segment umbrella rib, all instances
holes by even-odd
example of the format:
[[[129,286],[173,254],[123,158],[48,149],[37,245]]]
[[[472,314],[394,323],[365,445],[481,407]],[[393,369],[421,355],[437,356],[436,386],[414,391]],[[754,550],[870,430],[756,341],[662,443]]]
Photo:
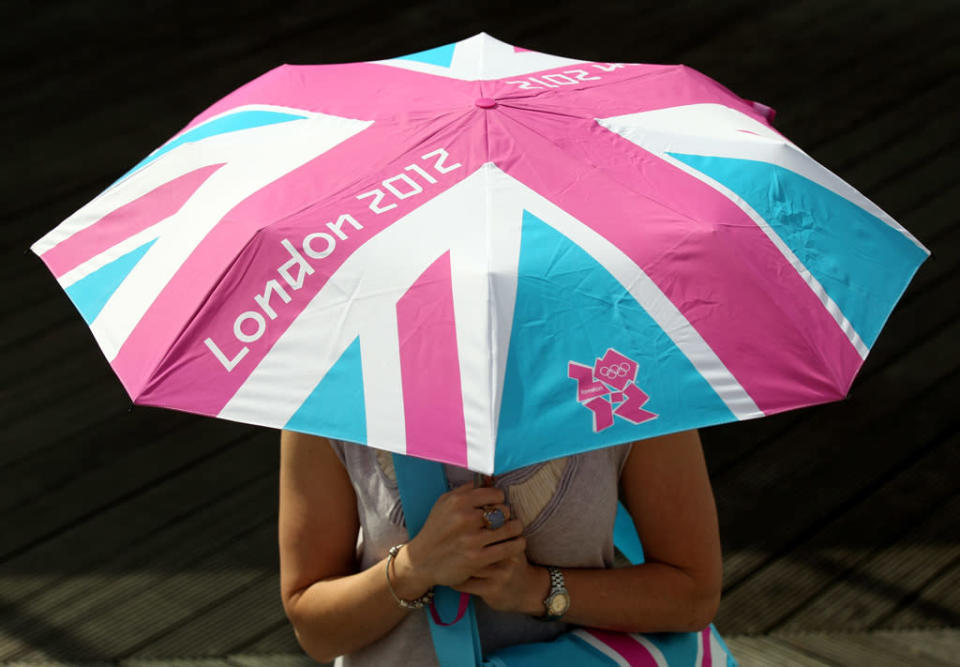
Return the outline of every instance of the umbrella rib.
[[[550,89],[524,94],[498,96],[498,102],[537,98],[546,95],[552,95],[561,98],[567,95],[573,95],[603,87],[608,87],[649,77],[654,77],[663,75],[675,68],[691,69],[683,65],[669,65],[634,63],[629,64],[644,67],[658,68],[653,71],[640,71],[632,75],[612,80],[603,80],[593,84],[584,82],[575,88],[550,90]],[[576,114],[569,115],[587,119],[589,116],[576,116]],[[535,72],[530,75],[540,74]]]
[[[642,191],[633,186],[629,183],[625,183],[610,177],[601,166],[589,159],[574,155],[563,146],[541,132],[533,125],[524,122],[516,116],[505,115],[505,117],[515,122],[537,135],[573,160],[586,160],[587,164],[606,179],[615,181],[618,186],[625,188],[635,195],[653,202],[670,211],[679,217],[695,224],[701,222],[671,206],[663,200],[652,195],[648,192]],[[615,134],[604,128],[593,118],[575,117],[586,122],[593,122],[611,135]],[[557,115],[561,115],[551,111],[539,109],[524,109],[524,111],[535,111],[539,113],[547,113]],[[637,148],[659,160],[661,159],[638,146]],[[509,134],[508,129],[504,127],[505,131]]]

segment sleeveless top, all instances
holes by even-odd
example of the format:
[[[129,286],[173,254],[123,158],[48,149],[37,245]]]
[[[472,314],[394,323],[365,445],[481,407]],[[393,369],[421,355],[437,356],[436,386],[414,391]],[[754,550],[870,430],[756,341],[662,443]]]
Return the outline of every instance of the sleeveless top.
[[[498,475],[494,485],[503,490],[512,514],[523,521],[529,561],[536,564],[572,568],[609,568],[614,566],[613,528],[618,499],[619,477],[632,445],[627,444],[561,458]],[[357,508],[361,529],[357,544],[359,565],[364,570],[386,557],[390,547],[409,541],[390,454],[370,447],[331,439],[332,446],[348,473],[357,498]],[[391,632],[365,648],[337,659],[335,665],[346,667],[387,667],[391,665],[414,665],[418,667],[438,667],[425,610],[412,610]],[[569,623],[540,621],[526,615],[493,611],[478,598],[474,598],[478,629],[484,654],[518,643],[550,640],[573,627]],[[473,472],[447,465],[445,469],[449,488],[473,482]]]

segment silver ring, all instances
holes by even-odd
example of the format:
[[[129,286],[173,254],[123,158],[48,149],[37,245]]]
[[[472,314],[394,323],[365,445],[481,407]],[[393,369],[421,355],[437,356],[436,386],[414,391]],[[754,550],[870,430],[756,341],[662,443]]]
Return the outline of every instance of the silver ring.
[[[495,530],[501,527],[505,524],[505,516],[502,510],[498,508],[483,511],[483,518],[486,524],[486,528],[490,530]]]

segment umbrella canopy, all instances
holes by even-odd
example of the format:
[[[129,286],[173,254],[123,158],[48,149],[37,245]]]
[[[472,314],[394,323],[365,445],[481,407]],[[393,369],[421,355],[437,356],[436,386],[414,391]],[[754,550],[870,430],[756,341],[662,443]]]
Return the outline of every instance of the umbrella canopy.
[[[378,62],[277,67],[218,101],[93,200],[32,246],[66,290],[134,402],[348,440],[493,474],[556,457],[670,432],[761,416],[842,398],[906,285],[929,252],[893,219],[771,127],[772,109],[743,99],[689,67],[580,61],[513,47],[483,33],[436,49]]]

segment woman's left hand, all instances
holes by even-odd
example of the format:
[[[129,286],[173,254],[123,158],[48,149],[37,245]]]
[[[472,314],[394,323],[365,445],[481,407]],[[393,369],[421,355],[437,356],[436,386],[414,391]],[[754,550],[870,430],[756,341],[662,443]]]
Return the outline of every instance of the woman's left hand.
[[[550,578],[546,568],[530,564],[524,551],[512,557],[495,563],[480,570],[462,584],[454,588],[459,592],[468,593],[482,598],[487,605],[495,611],[523,613],[534,616],[542,616],[545,612],[543,601],[550,591]]]

